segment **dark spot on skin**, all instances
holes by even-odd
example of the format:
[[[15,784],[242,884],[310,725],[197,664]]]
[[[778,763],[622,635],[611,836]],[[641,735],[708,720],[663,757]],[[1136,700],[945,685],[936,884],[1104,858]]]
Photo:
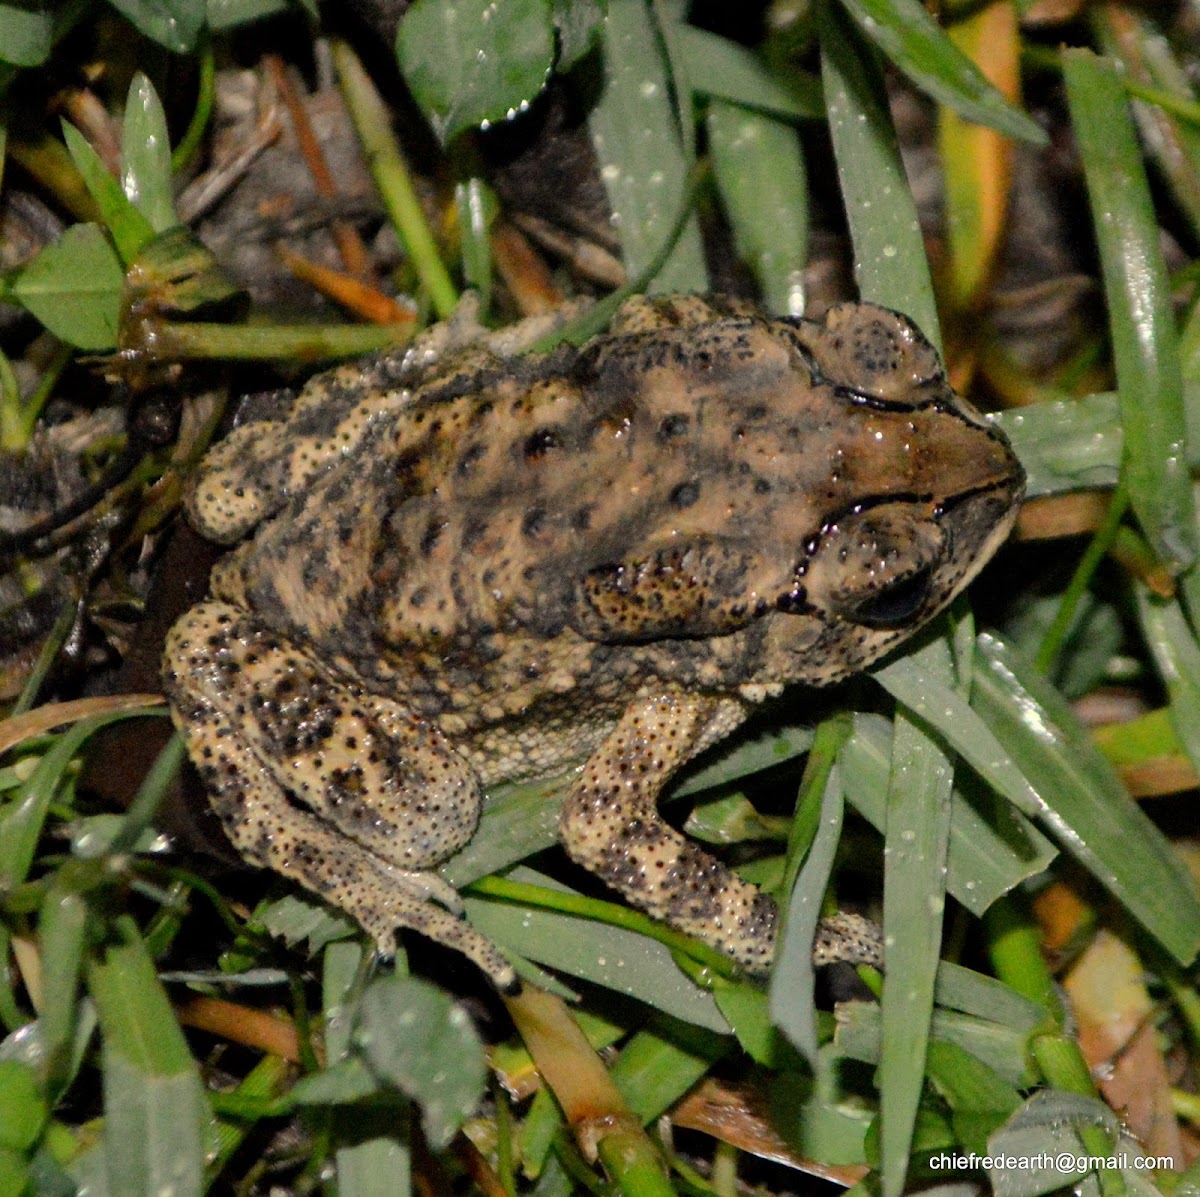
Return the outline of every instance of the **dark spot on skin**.
[[[546,514],[544,508],[536,507],[529,510],[525,515],[522,521],[522,534],[528,538],[536,538],[545,530]]]
[[[578,508],[573,515],[571,521],[571,525],[574,530],[578,532],[587,532],[591,526],[592,508],[590,505]]]
[[[486,521],[478,520],[469,520],[464,528],[462,538],[462,548],[469,550],[476,546],[487,534],[488,528]]]
[[[748,421],[755,422],[759,422],[765,419],[768,414],[768,409],[766,405],[761,403],[751,406],[745,413],[745,417]]]
[[[413,608],[420,609],[424,605],[428,598],[428,590],[424,587],[419,587],[412,592],[410,599],[410,603]]]
[[[660,439],[665,441],[685,435],[688,431],[690,424],[690,416],[684,413],[675,413],[665,417],[661,422],[658,431]]]
[[[801,613],[809,608],[806,592],[803,587],[797,585],[790,591],[779,596],[776,600],[776,608],[781,612],[787,614]]]
[[[678,509],[687,509],[694,505],[700,497],[700,487],[698,482],[693,479],[676,486],[670,493],[668,498],[671,505]]]
[[[486,446],[482,444],[474,444],[468,448],[460,455],[456,468],[459,475],[467,475],[486,453]]]
[[[770,483],[767,479],[761,478],[757,478],[754,484],[754,489],[756,494],[763,495],[770,493],[772,488]]]
[[[437,545],[446,526],[445,521],[436,520],[429,523],[420,541],[420,551],[427,556],[433,552]]]
[[[543,456],[550,450],[559,447],[561,443],[559,435],[553,428],[543,428],[534,432],[525,440],[523,448],[524,456],[529,460],[535,460]]]

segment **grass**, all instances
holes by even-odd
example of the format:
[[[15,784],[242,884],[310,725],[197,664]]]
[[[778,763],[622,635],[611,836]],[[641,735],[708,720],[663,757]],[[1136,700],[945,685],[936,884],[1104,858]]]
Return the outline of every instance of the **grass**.
[[[118,814],[94,796],[80,770],[94,736],[116,723],[148,738],[164,710],[90,695],[79,651],[125,646],[145,594],[144,562],[160,558],[186,477],[220,417],[212,376],[176,372],[174,361],[250,357],[300,362],[404,342],[412,324],[241,325],[242,298],[205,249],[173,231],[181,170],[206,157],[215,89],[235,45],[253,57],[309,37],[296,12],[250,26],[271,5],[245,0],[205,30],[206,6],[185,2],[174,24],[146,4],[0,7],[0,87],[8,88],[5,182],[86,217],[0,277],[0,299],[27,317],[1,335],[0,431],[15,471],[51,433],[53,405],[83,383],[78,355],[103,353],[130,389],[184,395],[180,432],[86,445],[78,468],[92,482],[131,445],[140,465],[91,512],[41,536],[0,540],[8,595],[56,597],[49,620],[5,665],[10,706],[0,736],[0,1194],[336,1192],[342,1197],[421,1193],[663,1195],[795,1190],[802,1168],[884,1197],[947,1178],[944,1156],[1103,1157],[1076,1170],[1104,1193],[1185,1191],[1196,1150],[1199,908],[1191,837],[1200,741],[1193,470],[1200,464],[1200,381],[1194,349],[1200,112],[1187,82],[1196,52],[1146,15],[1113,5],[1058,33],[1075,44],[1053,52],[1000,3],[936,24],[914,0],[832,1],[778,27],[695,28],[675,9],[634,0],[521,3],[485,20],[484,4],[416,0],[397,50],[412,102],[394,107],[395,82],[348,38],[329,51],[402,256],[396,279],[422,312],[445,316],[466,284],[482,287],[493,320],[590,284],[535,252],[515,267],[478,126],[521,112],[555,71],[587,99],[587,129],[619,228],[628,289],[707,289],[713,282],[701,232],[724,226],[745,278],[778,313],[803,311],[817,234],[832,224],[849,235],[858,295],[908,313],[940,348],[959,388],[994,406],[1030,477],[1026,533],[944,619],[855,684],[820,696],[799,689],[681,778],[665,806],[782,900],[788,930],[769,986],[748,980],[712,952],[579,884],[554,848],[557,779],[491,793],[476,839],[444,866],[477,926],[511,955],[530,987],[507,1005],[415,937],[393,967],[380,967],[347,921],[265,874],[239,878],[166,848],[157,829],[183,753],[171,738]],[[1047,125],[1079,152],[1078,202],[1059,213],[1080,242],[1104,316],[1078,325],[1050,367],[1026,365],[997,292],[1018,154],[1037,154]],[[855,896],[877,912],[888,944],[884,977],[865,969],[859,999],[820,1003],[807,947],[818,915]],[[889,70],[930,99],[928,137],[944,167],[944,238],[912,194],[884,83]],[[954,1168],[952,1176],[1031,1196],[1075,1183],[1077,1172],[1001,1163]],[[342,222],[337,241],[357,265],[334,293],[350,309],[383,280]],[[76,27],[112,49],[83,96],[54,91],[81,64]],[[62,140],[49,103],[17,108],[17,79],[74,115]],[[1080,718],[1117,687],[1123,703],[1096,733]],[[1041,99],[1065,88],[1065,107],[1023,111],[1020,86]],[[119,765],[99,739],[91,770]],[[1133,1162],[1138,1150],[1171,1161],[1147,1171]],[[145,73],[115,51],[125,38]],[[1059,535],[1049,553],[1027,534]]]

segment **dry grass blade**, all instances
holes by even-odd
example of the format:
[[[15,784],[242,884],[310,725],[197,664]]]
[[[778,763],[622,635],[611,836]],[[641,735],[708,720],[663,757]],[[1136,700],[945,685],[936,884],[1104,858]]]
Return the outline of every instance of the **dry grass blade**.
[[[143,693],[88,698],[48,704],[0,723],[0,754],[35,736],[45,734],[56,728],[98,715],[116,714],[165,705],[163,695]]]

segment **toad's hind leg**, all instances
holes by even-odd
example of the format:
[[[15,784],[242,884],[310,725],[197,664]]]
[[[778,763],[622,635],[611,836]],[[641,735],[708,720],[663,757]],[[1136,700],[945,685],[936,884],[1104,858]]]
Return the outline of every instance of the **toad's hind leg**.
[[[744,707],[734,699],[692,694],[667,687],[634,700],[604,743],[593,753],[564,806],[560,821],[561,838],[570,856],[651,915],[714,946],[756,974],[768,971],[774,952],[777,912],[773,901],[664,822],[656,811],[656,800],[669,777],[683,763],[728,732],[744,715]]]
[[[396,929],[410,928],[469,957],[505,992],[517,988],[515,972],[497,948],[443,906],[457,904],[457,896],[432,868],[469,838],[478,816],[480,790],[474,774],[433,729],[394,707],[328,679],[299,648],[254,627],[245,615],[225,603],[209,602],[192,609],[175,626],[168,637],[164,681],[179,725],[229,837],[244,857],[294,880],[352,916],[388,955],[394,951]]]

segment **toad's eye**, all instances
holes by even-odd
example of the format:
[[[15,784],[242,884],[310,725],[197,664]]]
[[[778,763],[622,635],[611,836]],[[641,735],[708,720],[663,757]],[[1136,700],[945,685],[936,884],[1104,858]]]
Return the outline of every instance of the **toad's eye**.
[[[932,566],[928,566],[904,577],[896,580],[845,610],[846,618],[870,627],[883,628],[893,628],[902,626],[914,617],[926,603],[929,596],[934,572]]]

